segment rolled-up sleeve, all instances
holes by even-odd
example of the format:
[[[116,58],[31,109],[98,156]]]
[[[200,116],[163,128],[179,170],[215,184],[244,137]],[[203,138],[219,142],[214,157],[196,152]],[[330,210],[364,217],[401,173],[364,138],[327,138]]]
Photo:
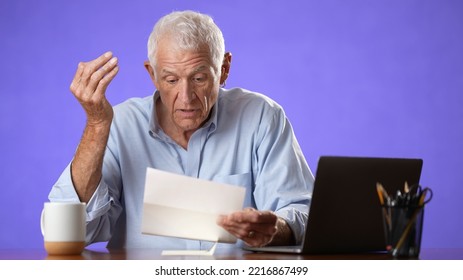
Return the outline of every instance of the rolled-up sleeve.
[[[105,169],[104,176],[101,180],[96,190],[87,204],[86,209],[86,241],[87,245],[96,242],[109,241],[114,226],[122,211],[122,207],[120,201],[120,183],[117,182],[120,175],[114,167],[116,165],[114,159],[111,159],[112,155],[106,151],[105,156],[105,162],[103,168]],[[50,201],[65,202],[80,201],[72,180],[71,167],[70,163],[65,169],[51,190],[48,197]],[[111,184],[106,183],[109,180]]]
[[[271,119],[270,121],[261,123],[258,135],[258,139],[259,146],[257,150],[256,160],[258,167],[258,173],[254,195],[256,206],[260,209],[270,209],[286,221],[292,230],[297,244],[302,242],[307,221],[313,186],[314,178],[299,146],[290,123],[280,106],[276,105],[272,109],[267,111],[263,114],[263,118]]]

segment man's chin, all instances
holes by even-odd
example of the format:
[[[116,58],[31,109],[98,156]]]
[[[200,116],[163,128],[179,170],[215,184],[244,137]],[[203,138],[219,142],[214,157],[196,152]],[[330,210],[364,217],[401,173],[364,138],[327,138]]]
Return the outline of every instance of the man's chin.
[[[182,130],[185,132],[193,132],[200,128],[202,123],[198,122],[200,121],[188,120],[182,120],[182,121],[177,123],[177,126]]]

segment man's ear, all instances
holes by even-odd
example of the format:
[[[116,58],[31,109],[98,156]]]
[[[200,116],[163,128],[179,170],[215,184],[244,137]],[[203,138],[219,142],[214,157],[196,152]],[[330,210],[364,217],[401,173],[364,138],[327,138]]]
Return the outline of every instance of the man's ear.
[[[226,84],[225,83],[229,75],[230,67],[231,67],[232,55],[230,52],[226,52],[224,56],[223,62],[221,68],[220,85]]]
[[[145,61],[144,64],[145,69],[147,70],[152,81],[156,86],[156,82],[154,70],[149,61]]]

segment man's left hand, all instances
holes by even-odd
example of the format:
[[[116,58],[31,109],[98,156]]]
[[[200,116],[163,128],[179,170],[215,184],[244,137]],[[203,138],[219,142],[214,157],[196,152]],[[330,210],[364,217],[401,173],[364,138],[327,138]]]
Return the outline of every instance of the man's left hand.
[[[289,228],[284,220],[270,211],[259,211],[253,208],[247,208],[243,210],[235,212],[225,216],[220,216],[218,220],[218,225],[222,226],[223,228],[238,238],[243,240],[248,245],[254,247],[262,247],[272,243],[277,234],[287,232],[288,228]],[[281,229],[278,227],[288,227],[285,229]]]

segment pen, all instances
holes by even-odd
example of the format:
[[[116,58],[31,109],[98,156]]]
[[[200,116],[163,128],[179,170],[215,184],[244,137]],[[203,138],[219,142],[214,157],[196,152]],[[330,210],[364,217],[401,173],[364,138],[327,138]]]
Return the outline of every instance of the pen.
[[[385,208],[385,197],[386,199],[387,205],[389,208],[390,204],[390,199],[387,193],[383,187],[382,184],[378,183],[377,184],[377,191],[378,195],[382,208],[384,217],[385,217],[388,228],[388,231],[391,226],[391,219],[390,215],[386,209]]]

